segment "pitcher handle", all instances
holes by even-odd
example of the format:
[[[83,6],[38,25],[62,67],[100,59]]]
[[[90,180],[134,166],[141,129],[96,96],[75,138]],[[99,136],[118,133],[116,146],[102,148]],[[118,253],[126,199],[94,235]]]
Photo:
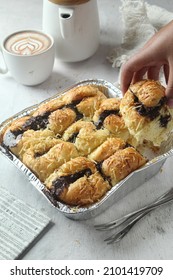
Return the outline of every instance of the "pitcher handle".
[[[0,49],[1,57],[2,57],[5,68],[0,68],[0,74],[6,74],[8,71],[7,65],[6,65],[3,53],[2,48],[0,45]]]
[[[61,34],[64,39],[68,39],[73,36],[74,30],[74,10],[70,8],[60,8],[59,11],[59,16],[60,26]]]

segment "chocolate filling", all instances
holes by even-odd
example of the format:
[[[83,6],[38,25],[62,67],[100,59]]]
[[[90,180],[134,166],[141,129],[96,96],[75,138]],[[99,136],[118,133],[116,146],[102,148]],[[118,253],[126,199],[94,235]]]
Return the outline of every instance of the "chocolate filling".
[[[75,143],[75,141],[79,133],[79,132],[75,133],[74,133],[69,137],[68,141],[72,143]]]
[[[99,162],[96,164],[96,167],[98,171],[106,182],[107,180],[109,184],[112,188],[111,178],[105,175],[102,170],[102,165],[103,161]]]
[[[99,129],[101,128],[106,117],[108,117],[110,115],[119,115],[119,110],[107,110],[103,111],[100,115],[98,120],[95,124],[96,128]]]
[[[171,120],[171,116],[172,115],[168,114],[164,116],[161,115],[159,119],[160,125],[162,127],[167,127],[168,122]]]
[[[153,107],[149,107],[145,106],[142,102],[140,102],[138,98],[132,90],[130,88],[131,93],[134,95],[134,99],[135,107],[136,111],[142,116],[147,117],[152,121],[160,115],[159,119],[160,125],[162,127],[167,127],[168,122],[171,120],[171,116],[168,111],[167,114],[163,115],[161,115],[160,114],[160,111],[162,107],[166,104],[166,97],[164,97],[159,101],[158,105]]]
[[[145,116],[149,118],[150,120],[154,120],[155,118],[159,116],[161,107],[165,104],[166,100],[164,96],[160,101],[157,106],[152,107],[148,107],[146,106],[142,103],[141,103],[136,95],[134,95],[134,101],[136,109],[136,110],[141,116]]]
[[[42,115],[39,115],[35,117],[31,117],[30,119],[26,121],[22,127],[23,129],[23,131],[25,131],[29,129],[32,129],[36,131],[36,130],[45,129],[47,126],[48,122],[48,118],[50,114],[50,112],[47,112]]]
[[[22,135],[26,130],[31,129],[36,130],[34,131],[41,129],[45,129],[48,123],[48,116],[49,116],[51,112],[46,112],[45,114],[34,117],[32,117],[25,122],[20,129],[12,131],[9,130],[5,135],[4,140],[4,144],[9,147],[13,147],[16,146],[17,142],[19,141],[22,136]]]
[[[82,170],[73,174],[65,176],[62,176],[52,182],[53,188],[51,191],[51,194],[56,197],[60,195],[64,188],[68,188],[70,184],[74,183],[75,181],[84,176],[90,177],[88,176],[92,175],[92,173],[91,169],[87,168],[87,169]]]
[[[79,119],[83,118],[83,114],[79,112],[76,106],[76,105],[80,103],[80,100],[78,100],[73,102],[69,104],[68,104],[64,107],[69,108],[73,110],[74,110],[74,111],[76,115],[76,121],[81,120]]]
[[[8,147],[14,147],[22,136],[22,135],[26,130],[31,129],[35,131],[46,128],[49,121],[49,119],[48,121],[49,115],[54,111],[49,111],[41,115],[39,115],[35,117],[32,117],[26,121],[20,129],[12,131],[8,131],[5,135],[5,137],[4,144]],[[82,118],[83,118],[83,114],[78,111],[76,107],[77,104],[80,103],[80,100],[79,100],[70,104],[63,106],[62,107],[55,110],[55,111],[59,109],[68,108],[73,109],[76,114],[76,121]],[[20,134],[20,138],[19,136]]]

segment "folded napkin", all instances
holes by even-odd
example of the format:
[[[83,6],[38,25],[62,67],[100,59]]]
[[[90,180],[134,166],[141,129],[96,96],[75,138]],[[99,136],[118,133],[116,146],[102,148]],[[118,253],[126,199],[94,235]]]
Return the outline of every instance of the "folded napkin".
[[[121,45],[113,49],[108,57],[107,57],[112,65],[112,67],[116,67],[121,69],[121,66],[149,40],[152,36],[156,32],[165,25],[173,19],[173,14],[165,9],[155,5],[150,5],[146,2],[142,0],[121,0],[122,4],[120,11],[124,28],[123,27],[122,41]]]
[[[50,224],[50,218],[37,211],[23,202],[13,195],[7,190],[0,186],[0,260],[7,260],[20,259],[33,245],[38,239],[43,234]]]

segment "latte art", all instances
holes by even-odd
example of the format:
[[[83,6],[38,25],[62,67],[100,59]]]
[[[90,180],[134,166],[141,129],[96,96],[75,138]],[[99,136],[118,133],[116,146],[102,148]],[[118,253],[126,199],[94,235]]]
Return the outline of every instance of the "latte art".
[[[35,55],[45,51],[46,50],[51,46],[51,40],[45,35],[41,33],[37,32],[30,31],[26,31],[24,32],[20,32],[15,34],[11,36],[6,40],[5,45],[6,50],[12,53],[23,56],[31,55]]]
[[[40,52],[42,49],[43,51],[44,46],[42,42],[37,40],[38,39],[33,39],[29,37],[21,40],[17,42],[13,42],[15,43],[11,45],[11,52],[21,55],[32,55],[32,54]]]

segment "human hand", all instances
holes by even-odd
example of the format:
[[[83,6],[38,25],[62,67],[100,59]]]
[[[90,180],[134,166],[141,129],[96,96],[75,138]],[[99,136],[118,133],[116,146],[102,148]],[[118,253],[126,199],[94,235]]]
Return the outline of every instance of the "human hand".
[[[137,54],[130,58],[128,62],[123,65],[121,73],[121,84],[122,92],[125,93],[131,83],[135,83],[143,78],[145,73],[148,79],[159,80],[159,75],[161,68],[163,68],[166,84],[167,84],[166,89],[166,95],[168,99],[168,105],[173,108],[173,21],[172,21],[164,27],[151,38]]]

